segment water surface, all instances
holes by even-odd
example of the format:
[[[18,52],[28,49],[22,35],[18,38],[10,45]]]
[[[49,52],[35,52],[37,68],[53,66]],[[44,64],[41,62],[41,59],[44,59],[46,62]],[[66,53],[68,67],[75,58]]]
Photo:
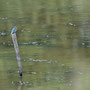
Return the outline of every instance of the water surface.
[[[90,84],[89,86],[90,80],[90,48],[90,9],[89,11],[90,5],[90,1],[88,0],[84,1],[84,0],[44,0],[37,0],[39,1],[33,0],[13,0],[5,1],[7,0],[4,0],[0,1],[0,90],[53,90],[89,90],[90,88]],[[17,36],[20,52],[21,59],[23,70],[23,84],[21,85],[20,86],[18,82],[20,81],[18,73],[18,67],[16,57],[10,33],[12,28],[15,26],[18,26]]]

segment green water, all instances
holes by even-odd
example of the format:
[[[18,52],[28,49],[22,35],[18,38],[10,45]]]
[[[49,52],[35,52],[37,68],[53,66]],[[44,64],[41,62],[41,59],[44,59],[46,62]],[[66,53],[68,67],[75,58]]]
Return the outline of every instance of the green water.
[[[0,90],[53,90],[90,90],[90,84],[89,86],[90,80],[90,9],[89,11],[90,5],[90,1],[88,0],[0,0]],[[21,61],[23,69],[23,85],[19,85],[17,81],[20,81],[18,71],[18,66],[15,52],[10,33],[11,29],[15,26],[18,26],[17,37],[20,51]]]

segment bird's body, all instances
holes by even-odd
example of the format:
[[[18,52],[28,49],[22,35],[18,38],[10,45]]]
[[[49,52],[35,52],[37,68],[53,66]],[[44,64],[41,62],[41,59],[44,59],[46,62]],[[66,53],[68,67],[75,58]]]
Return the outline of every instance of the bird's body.
[[[14,34],[16,32],[17,28],[17,26],[16,26],[12,29],[11,34]]]

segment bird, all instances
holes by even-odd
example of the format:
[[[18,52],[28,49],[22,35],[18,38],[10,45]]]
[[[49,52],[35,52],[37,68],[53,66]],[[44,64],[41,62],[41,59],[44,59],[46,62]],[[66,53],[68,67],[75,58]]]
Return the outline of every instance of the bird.
[[[16,27],[15,25],[11,32],[11,34],[12,34],[16,33],[17,29],[17,25]]]

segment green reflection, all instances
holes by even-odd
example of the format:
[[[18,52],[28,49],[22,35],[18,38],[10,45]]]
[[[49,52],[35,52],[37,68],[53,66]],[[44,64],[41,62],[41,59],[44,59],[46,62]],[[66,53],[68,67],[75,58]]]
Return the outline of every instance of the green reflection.
[[[43,90],[41,89],[48,90],[88,90],[90,89],[89,85],[90,81],[89,74],[90,76],[90,64],[89,66],[90,60],[89,62],[90,57],[89,52],[90,54],[89,46],[90,48],[90,30],[89,32],[90,27],[89,14],[90,16],[89,4],[89,0],[86,1],[82,0],[39,0],[26,0],[28,1],[22,0],[10,0],[8,1],[4,0],[0,0],[0,90],[37,90]],[[14,25],[20,26],[18,28],[17,35],[20,51],[20,55],[22,60],[23,72],[24,77],[23,78],[23,85],[19,85],[18,83],[19,79],[18,74],[18,67],[16,57],[16,55],[14,51],[13,44],[11,38],[10,31]]]

